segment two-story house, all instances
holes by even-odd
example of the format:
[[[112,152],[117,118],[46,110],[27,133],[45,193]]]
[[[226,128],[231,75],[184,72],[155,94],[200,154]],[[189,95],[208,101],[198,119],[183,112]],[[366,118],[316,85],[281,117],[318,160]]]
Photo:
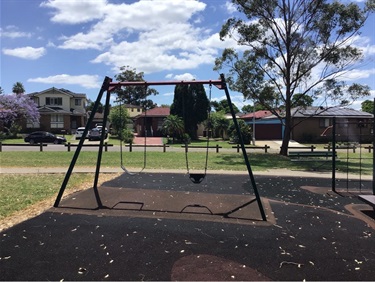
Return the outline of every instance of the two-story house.
[[[39,123],[30,123],[26,121],[22,125],[22,132],[29,132],[39,130],[49,131],[55,133],[72,133],[76,128],[85,126],[87,121],[86,107],[87,101],[86,94],[79,93],[75,93],[65,89],[58,89],[53,87],[43,91],[27,94],[38,106],[40,114],[40,119]]]

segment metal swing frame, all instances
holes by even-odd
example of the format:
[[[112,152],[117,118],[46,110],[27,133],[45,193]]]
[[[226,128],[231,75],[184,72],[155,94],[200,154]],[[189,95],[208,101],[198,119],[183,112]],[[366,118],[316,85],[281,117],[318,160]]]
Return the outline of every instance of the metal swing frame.
[[[79,155],[83,146],[84,140],[88,133],[90,124],[91,124],[97,111],[104,92],[107,92],[103,120],[104,125],[107,123],[110,104],[110,98],[111,92],[123,86],[138,86],[142,85],[146,86],[155,85],[166,85],[199,84],[210,84],[215,86],[219,89],[225,91],[226,96],[233,120],[241,145],[242,152],[249,176],[254,192],[261,216],[263,221],[267,221],[264,209],[260,197],[252,170],[246,151],[242,135],[240,129],[232,104],[231,99],[224,74],[220,74],[220,80],[204,80],[182,81],[157,81],[153,82],[141,81],[112,82],[112,78],[105,77],[102,85],[84,131],[79,143],[74,154],[59,191],[54,204],[54,207],[58,207],[62,198]],[[98,182],[102,156],[104,145],[105,130],[102,130],[102,133],[99,146],[95,173],[93,187],[98,209],[106,208],[102,203],[98,189]]]

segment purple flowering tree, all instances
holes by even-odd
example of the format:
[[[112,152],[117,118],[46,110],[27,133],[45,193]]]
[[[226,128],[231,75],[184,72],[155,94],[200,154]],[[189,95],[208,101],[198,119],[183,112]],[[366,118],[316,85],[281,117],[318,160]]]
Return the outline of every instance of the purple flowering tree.
[[[40,115],[36,103],[27,96],[23,94],[10,94],[8,95],[0,94],[0,129],[8,135],[15,135],[19,130],[19,126],[17,126],[17,123],[25,119],[31,122],[39,122]]]

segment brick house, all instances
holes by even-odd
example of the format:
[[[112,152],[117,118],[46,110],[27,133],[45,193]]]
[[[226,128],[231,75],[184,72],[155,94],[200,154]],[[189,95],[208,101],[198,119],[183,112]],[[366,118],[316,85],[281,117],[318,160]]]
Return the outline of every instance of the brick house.
[[[40,130],[56,133],[65,133],[69,134],[79,127],[85,127],[87,120],[87,115],[86,111],[87,99],[86,94],[79,93],[75,93],[65,89],[58,89],[53,87],[43,91],[27,94],[38,106],[40,117],[39,123],[30,123],[26,120],[21,124],[23,132],[28,132]]]
[[[147,131],[147,136],[156,137],[163,137],[162,130],[162,126],[164,119],[170,115],[170,108],[166,107],[157,107],[144,112],[135,118],[135,132],[140,136],[144,136]]]
[[[291,134],[291,138],[296,141],[304,142],[325,141],[331,140],[332,131],[331,127],[334,116],[336,119],[336,137],[337,141],[344,141],[359,142],[359,136],[368,136],[371,141],[372,132],[371,134],[373,120],[374,116],[372,114],[348,108],[335,107],[331,108],[308,107],[305,109],[293,109],[292,114],[294,127]]]

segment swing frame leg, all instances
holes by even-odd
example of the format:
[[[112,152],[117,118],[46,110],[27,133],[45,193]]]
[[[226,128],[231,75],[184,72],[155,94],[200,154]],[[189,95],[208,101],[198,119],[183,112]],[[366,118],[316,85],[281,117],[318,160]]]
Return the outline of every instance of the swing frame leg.
[[[225,79],[224,74],[221,74],[220,76],[223,83],[222,85],[224,88],[228,103],[236,130],[239,137],[240,142],[243,155],[244,159],[248,172],[254,192],[258,205],[261,215],[263,221],[267,221],[266,215],[262,204],[255,180],[251,167],[247,154],[242,135],[233,107],[230,96]]]

